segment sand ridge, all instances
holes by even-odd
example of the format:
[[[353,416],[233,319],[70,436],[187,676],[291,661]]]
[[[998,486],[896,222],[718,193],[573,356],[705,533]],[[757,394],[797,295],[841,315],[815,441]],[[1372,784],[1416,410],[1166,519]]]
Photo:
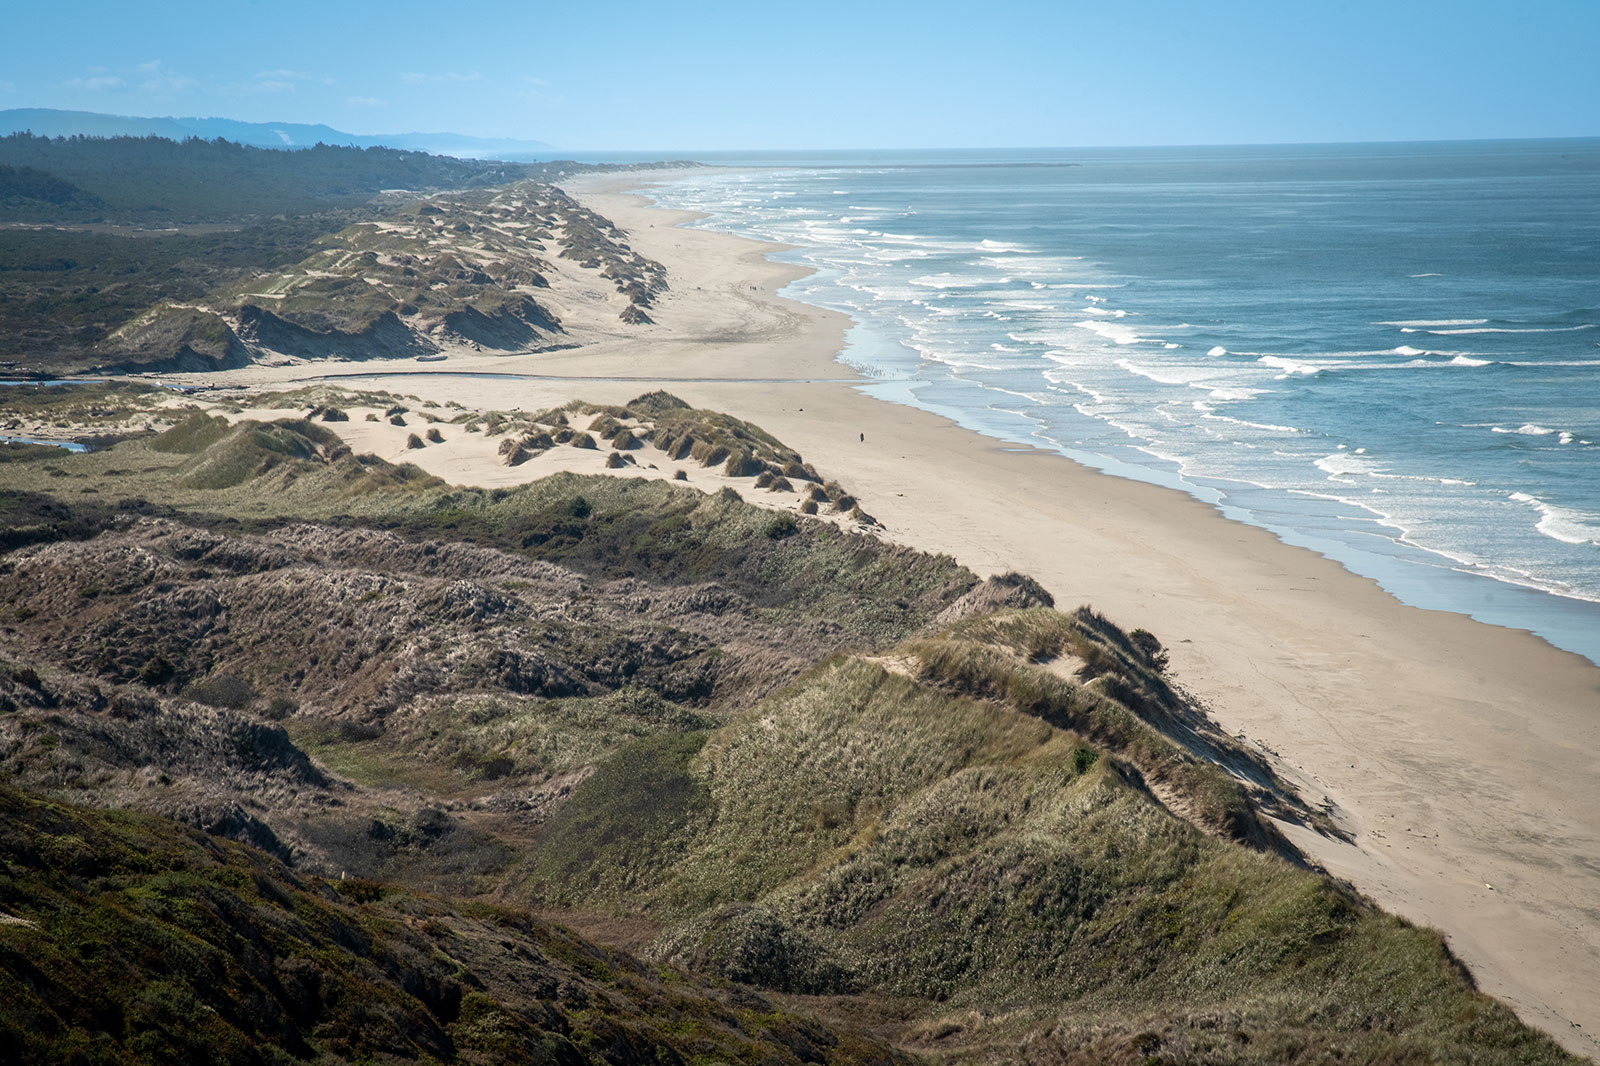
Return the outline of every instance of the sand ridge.
[[[1091,603],[1119,624],[1149,628],[1170,648],[1175,679],[1205,700],[1219,726],[1259,742],[1312,802],[1325,802],[1354,839],[1349,844],[1288,828],[1307,853],[1386,907],[1445,932],[1482,987],[1576,1052],[1600,1056],[1600,672],[1600,668],[1527,634],[1402,605],[1372,582],[1173,490],[1108,477],[1056,455],[987,439],[932,414],[875,400],[854,387],[836,359],[848,318],[776,296],[805,269],[766,258],[781,247],[681,226],[693,216],[656,209],[628,190],[649,179],[636,175],[579,178],[564,185],[580,201],[619,224],[635,249],[668,266],[670,289],[651,312],[656,324],[598,339],[580,349],[510,357],[453,349],[442,362],[254,368],[190,380],[279,389],[319,381],[411,393],[485,409],[552,406],[574,398],[617,404],[652,388],[667,389],[690,403],[748,419],[846,480],[895,540],[955,557],[982,575],[1017,569],[1033,575],[1064,604]]]
[[[441,407],[419,401],[419,406],[355,404],[339,408],[348,420],[317,423],[338,435],[356,454],[372,454],[394,463],[410,463],[452,485],[479,488],[515,487],[559,472],[668,481],[712,495],[729,488],[750,504],[799,516],[814,485],[805,481],[760,486],[754,476],[731,477],[721,463],[704,465],[691,459],[674,460],[651,440],[640,440],[634,447],[621,452],[602,440],[588,448],[562,444],[534,452],[517,464],[508,463],[503,446],[519,436],[518,432],[481,424],[488,412]],[[236,422],[306,418],[307,407],[250,405],[247,393],[206,394],[197,400],[167,402],[173,415],[156,423],[164,427],[176,419],[178,411],[194,406]],[[809,520],[825,522],[862,535],[881,536],[882,529],[834,506],[821,505],[808,514]],[[587,434],[607,415],[575,409],[561,412],[573,434]],[[632,429],[651,429],[651,425],[636,419],[613,419]],[[622,465],[609,465],[614,454]],[[389,414],[399,406],[404,413]]]

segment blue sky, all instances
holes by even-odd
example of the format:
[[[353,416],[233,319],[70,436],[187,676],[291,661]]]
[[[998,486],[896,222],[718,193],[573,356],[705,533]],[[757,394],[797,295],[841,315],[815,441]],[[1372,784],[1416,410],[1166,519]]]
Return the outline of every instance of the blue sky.
[[[539,139],[570,149],[680,150],[790,148],[1072,146],[1436,139],[1600,135],[1600,1],[1288,0],[1102,0],[1096,3],[964,2],[657,3],[524,0],[506,4],[252,0],[133,3],[30,4],[28,20],[10,19],[0,54],[0,107],[52,107],[142,115],[217,116],[257,121],[323,122],[355,133],[439,131]]]

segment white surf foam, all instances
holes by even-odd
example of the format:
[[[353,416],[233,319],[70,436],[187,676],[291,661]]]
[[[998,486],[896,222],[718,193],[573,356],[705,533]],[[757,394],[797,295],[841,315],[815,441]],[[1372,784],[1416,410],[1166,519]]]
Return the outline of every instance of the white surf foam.
[[[1406,320],[1384,321],[1375,324],[1380,325],[1386,325],[1407,328],[1435,328],[1485,325],[1490,320],[1484,319],[1437,319],[1435,320]]]
[[[1372,475],[1378,473],[1381,469],[1375,461],[1363,455],[1347,451],[1340,451],[1315,460],[1314,465],[1328,474],[1330,480],[1346,480],[1351,475]]]
[[[1258,364],[1282,370],[1282,377],[1294,375],[1312,376],[1322,372],[1325,368],[1314,364],[1301,362],[1278,356],[1264,355],[1257,359]]]
[[[1575,545],[1600,545],[1600,516],[1574,509],[1551,504],[1525,493],[1517,492],[1510,495],[1511,500],[1532,505],[1540,516],[1534,527],[1542,534],[1556,540]]]
[[[1228,349],[1219,345],[1208,350],[1207,355],[1213,357],[1218,357],[1229,354]]]
[[[912,279],[910,284],[934,289],[975,288],[994,283],[989,279],[967,275],[955,275],[947,272],[933,275],[926,275]]]
[[[1204,418],[1247,428],[1260,430],[1273,433],[1294,434],[1301,434],[1307,432],[1297,427],[1267,423],[1254,422],[1216,413],[1202,401],[1195,401],[1194,408],[1201,413]]]
[[[1116,365],[1128,372],[1162,384],[1179,385],[1188,385],[1216,376],[1216,368],[1201,366],[1187,366],[1153,365],[1136,363],[1129,359],[1121,358],[1116,360]]]
[[[1596,328],[1596,324],[1582,324],[1569,327],[1510,328],[1504,327],[1476,327],[1470,328],[1429,330],[1433,335],[1445,336],[1485,334],[1538,334],[1576,332]]]
[[[1112,322],[1087,320],[1074,323],[1076,327],[1091,331],[1119,345],[1129,345],[1143,342],[1147,339],[1141,337],[1130,327]]]

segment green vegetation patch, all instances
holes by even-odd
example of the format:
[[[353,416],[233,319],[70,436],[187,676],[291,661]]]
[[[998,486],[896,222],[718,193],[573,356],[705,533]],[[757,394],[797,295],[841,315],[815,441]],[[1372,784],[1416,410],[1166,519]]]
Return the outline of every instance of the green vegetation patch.
[[[962,697],[861,659],[840,657],[713,731],[697,754],[654,740],[646,751],[613,757],[582,785],[536,851],[526,888],[546,900],[649,915],[667,926],[655,948],[660,957],[766,987],[810,994],[907,997],[959,1016],[1005,1004],[1014,1012],[967,1046],[977,1060],[993,1061],[993,1047],[1044,1039],[1067,1062],[1090,1047],[1133,1046],[1141,1033],[1174,1061],[1277,1061],[1292,1045],[1309,1061],[1408,1061],[1449,1048],[1480,1061],[1529,1062],[1560,1053],[1474,989],[1437,936],[1386,915],[1325,878],[1197,828],[1154,802],[1124,753],[995,700]],[[1232,1018],[1227,1027],[1194,1029],[1198,1018]],[[631,832],[640,852],[616,844]]]
[[[750,993],[730,994],[680,972],[644,967],[622,954],[597,947],[517,911],[481,906],[463,908],[368,882],[327,882],[295,874],[258,851],[218,841],[152,817],[87,811],[3,790],[0,794],[0,891],[6,918],[0,925],[0,1044],[15,1061],[118,1063],[161,1062],[285,1063],[290,1061],[569,1062],[644,1061],[802,1062],[856,1063],[905,1061],[881,1044],[828,1029]]]

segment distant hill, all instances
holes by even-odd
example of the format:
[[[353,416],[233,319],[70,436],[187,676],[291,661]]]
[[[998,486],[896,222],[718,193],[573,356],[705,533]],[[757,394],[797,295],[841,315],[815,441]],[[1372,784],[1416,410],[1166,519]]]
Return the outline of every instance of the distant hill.
[[[0,135],[26,131],[45,137],[97,136],[158,136],[180,141],[193,136],[212,141],[219,137],[253,147],[284,149],[308,148],[317,144],[362,147],[385,147],[467,158],[490,159],[524,159],[553,150],[551,145],[533,140],[479,138],[448,132],[356,135],[321,124],[257,123],[220,118],[141,117],[41,108],[0,110]]]
[[[154,135],[104,137],[87,135],[56,139],[26,133],[0,134],[0,167],[8,168],[0,183],[0,219],[7,221],[56,222],[104,221],[138,225],[230,222],[271,215],[292,215],[363,204],[381,190],[479,187],[506,183],[528,177],[528,164],[447,157],[406,150],[323,144],[293,151],[273,151],[219,139],[174,140]]]

